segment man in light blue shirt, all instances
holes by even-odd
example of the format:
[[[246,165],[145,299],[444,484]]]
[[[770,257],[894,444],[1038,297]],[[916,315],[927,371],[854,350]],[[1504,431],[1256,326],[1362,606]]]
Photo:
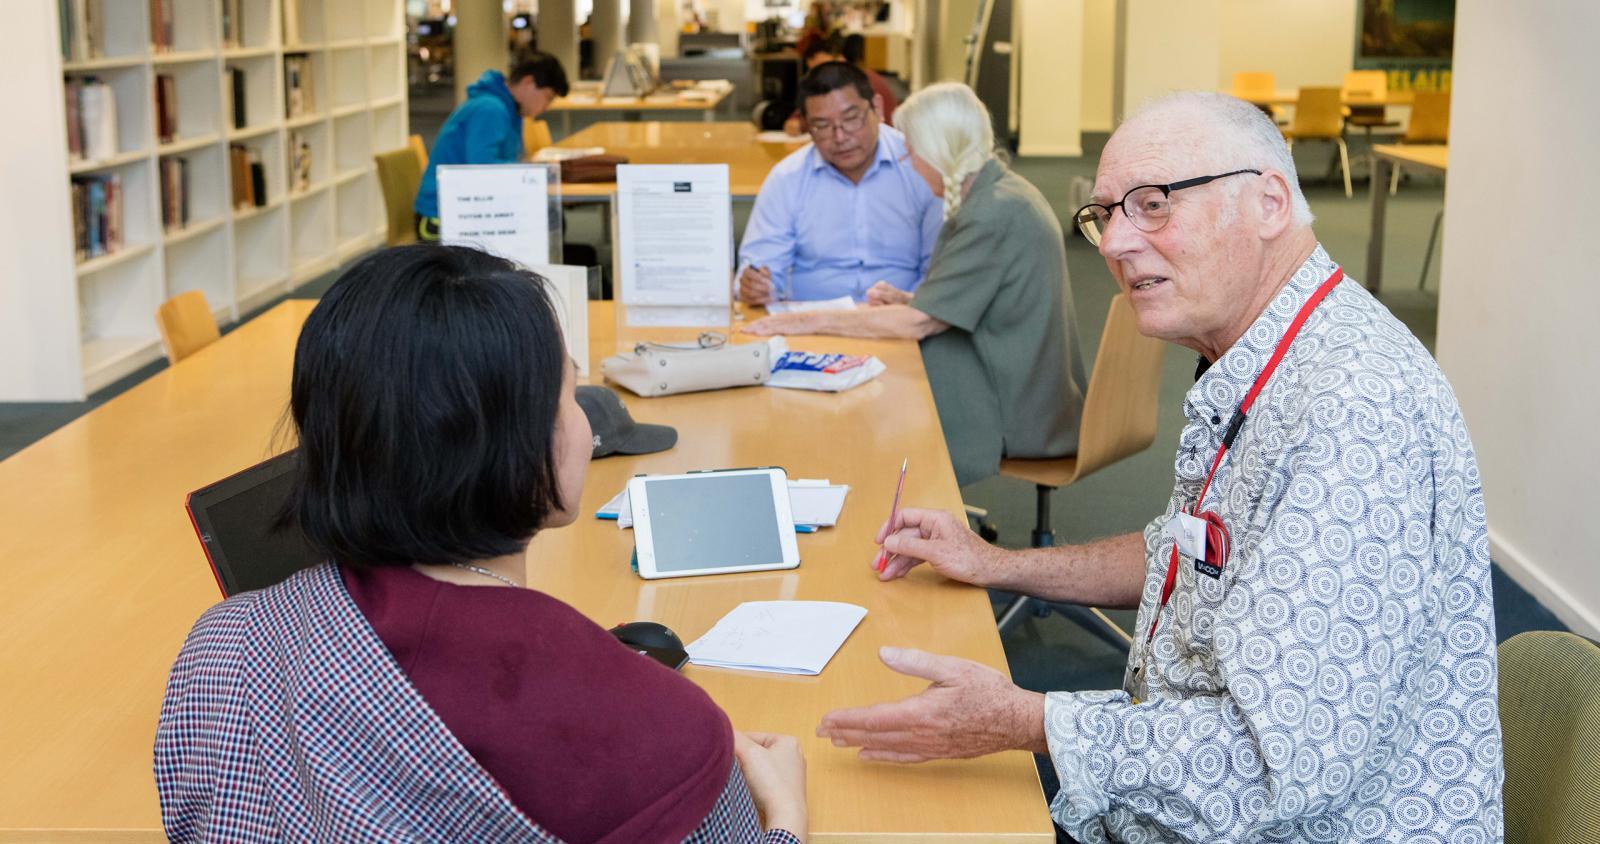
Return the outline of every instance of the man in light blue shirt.
[[[772,168],[759,193],[740,248],[739,297],[747,303],[762,304],[776,300],[814,300],[849,296],[859,302],[878,280],[910,292],[923,279],[943,221],[942,205],[908,163],[904,135],[880,122],[880,106],[863,71],[844,62],[830,62],[813,69],[801,83],[800,93],[813,144],[796,151]]]

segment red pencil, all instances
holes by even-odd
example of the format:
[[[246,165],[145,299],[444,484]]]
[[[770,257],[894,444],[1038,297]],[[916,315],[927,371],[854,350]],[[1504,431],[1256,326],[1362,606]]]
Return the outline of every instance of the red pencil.
[[[908,458],[904,458],[903,461],[892,506],[891,512],[889,533],[892,535],[898,528],[898,510],[908,465]],[[888,559],[888,555],[886,550],[881,549],[877,562],[877,570],[880,574],[885,570]]]

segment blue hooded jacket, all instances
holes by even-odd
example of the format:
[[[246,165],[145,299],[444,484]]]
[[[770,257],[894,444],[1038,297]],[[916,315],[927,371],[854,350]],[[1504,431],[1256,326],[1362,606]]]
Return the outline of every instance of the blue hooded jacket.
[[[414,212],[425,217],[439,217],[436,171],[438,165],[516,163],[523,155],[522,120],[518,105],[511,95],[504,76],[499,70],[487,70],[467,90],[467,99],[451,113],[437,136],[414,203]]]

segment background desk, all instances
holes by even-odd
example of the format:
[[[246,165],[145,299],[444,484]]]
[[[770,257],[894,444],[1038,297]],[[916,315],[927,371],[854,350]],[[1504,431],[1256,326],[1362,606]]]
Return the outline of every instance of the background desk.
[[[1374,166],[1371,182],[1371,217],[1367,263],[1364,283],[1370,291],[1377,292],[1380,288],[1385,231],[1385,218],[1391,170],[1398,163],[1442,174],[1448,171],[1448,145],[1405,145],[1387,144],[1373,146]],[[1432,237],[1427,248],[1430,259],[1434,246]],[[1428,265],[1425,261],[1422,277],[1425,283]]]
[[[1221,93],[1229,94],[1258,106],[1283,105],[1295,105],[1298,101],[1299,89],[1284,89],[1274,90],[1270,94],[1254,92],[1241,92],[1231,89],[1221,89]],[[1414,101],[1413,91],[1389,91],[1379,96],[1358,96],[1342,95],[1341,100],[1344,106],[1410,106]]]
[[[632,113],[655,112],[701,112],[706,122],[713,121],[717,107],[732,93],[732,89],[709,92],[703,99],[652,100],[648,97],[631,98],[627,101],[608,101],[599,97],[575,100],[569,96],[556,99],[547,109],[547,113],[560,114],[562,121],[562,132],[564,136],[570,133],[571,114],[575,112],[621,112]]]
[[[631,164],[729,164],[730,192],[737,199],[753,199],[773,166],[805,143],[765,143],[757,140],[757,130],[748,122],[720,122],[707,124],[658,122],[602,122],[589,127],[554,145],[559,148],[581,148],[604,147],[607,153],[626,157]],[[616,188],[615,183],[562,184],[562,200],[608,201]]]
[[[756,388],[660,399],[627,399],[638,420],[677,425],[680,444],[664,454],[596,461],[589,470],[579,523],[538,537],[529,550],[529,582],[562,598],[604,625],[637,618],[662,621],[692,641],[738,601],[784,597],[852,601],[870,612],[820,677],[787,677],[688,667],[685,675],[709,690],[739,727],[800,735],[807,756],[812,830],[819,841],[1051,841],[1052,834],[1031,756],[1017,751],[976,760],[903,767],[868,763],[811,735],[824,711],[912,694],[925,683],[890,673],[875,658],[880,644],[914,645],[1006,667],[985,592],[942,580],[924,567],[902,583],[879,585],[869,567],[872,534],[887,514],[900,459],[910,455],[906,501],[959,511],[961,503],[916,345],[909,342],[805,339],[793,342],[798,349],[870,351],[889,365],[882,377],[842,396]],[[273,430],[286,404],[294,341],[312,301],[288,301],[0,464],[0,558],[6,562],[6,585],[0,595],[0,840],[161,839],[151,757],[159,705],[170,664],[195,618],[219,596],[181,504],[187,492],[271,455]],[[794,476],[825,478],[853,485],[839,526],[799,538],[803,565],[796,571],[644,583],[627,571],[631,535],[589,516],[635,472],[752,465],[785,465]],[[610,354],[617,346],[611,304],[591,303],[591,352]]]

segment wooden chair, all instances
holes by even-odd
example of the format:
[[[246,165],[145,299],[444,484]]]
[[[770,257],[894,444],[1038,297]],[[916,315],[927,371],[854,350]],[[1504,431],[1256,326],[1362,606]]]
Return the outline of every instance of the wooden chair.
[[[221,336],[204,293],[198,289],[177,295],[163,302],[158,308],[156,318],[160,335],[169,364],[175,364],[215,341]]]
[[[1347,145],[1343,133],[1343,118],[1341,112],[1341,89],[1332,87],[1304,87],[1299,90],[1294,115],[1290,124],[1283,132],[1291,152],[1296,140],[1325,140],[1336,144],[1343,173],[1346,198],[1353,197]]]
[[[1398,142],[1408,144],[1448,144],[1450,116],[1450,94],[1446,92],[1418,92],[1414,96],[1410,117],[1406,130]],[[1389,188],[1391,195],[1397,191],[1400,175],[1400,164],[1394,163],[1392,170],[1391,183]]]
[[[1342,97],[1345,104],[1342,109],[1346,126],[1362,129],[1370,148],[1373,128],[1392,128],[1400,126],[1399,122],[1388,119],[1384,102],[1387,96],[1387,72],[1380,70],[1347,71],[1342,91]],[[1362,104],[1363,99],[1372,103]]]
[[[546,121],[524,118],[522,126],[525,158],[531,159],[533,155],[543,148],[553,145],[554,141],[548,125]]]
[[[1254,102],[1265,112],[1272,116],[1275,122],[1282,116],[1282,108],[1269,102],[1276,94],[1276,84],[1275,75],[1270,72],[1237,72],[1233,75],[1232,94],[1238,98]]]
[[[1163,343],[1139,334],[1133,309],[1123,293],[1113,297],[1085,396],[1076,456],[1048,459],[1002,459],[1000,474],[1032,483],[1036,486],[1036,525],[1032,533],[1032,547],[1049,547],[1055,542],[1050,526],[1050,496],[1054,490],[1071,485],[1095,472],[1149,447],[1156,435]],[[1126,650],[1131,638],[1098,610],[1069,605],[1039,604],[1042,611],[1058,610],[1114,645]],[[1007,628],[1032,599],[1018,597],[1006,609],[999,621],[1001,628]]]
[[[377,174],[385,206],[388,227],[386,243],[392,246],[415,242],[417,234],[413,207],[422,176],[414,150],[408,146],[375,155]]]
[[[420,171],[426,172],[428,162],[428,154],[421,135],[417,134],[409,135],[408,144],[415,154],[419,164]]]
[[[1529,631],[1510,638],[1499,646],[1499,716],[1502,729],[1504,773],[1503,799],[1505,840],[1511,842],[1562,842],[1566,844],[1600,844],[1600,767],[1593,763],[1600,755],[1600,698],[1594,691],[1600,687],[1600,645],[1568,632]]]

